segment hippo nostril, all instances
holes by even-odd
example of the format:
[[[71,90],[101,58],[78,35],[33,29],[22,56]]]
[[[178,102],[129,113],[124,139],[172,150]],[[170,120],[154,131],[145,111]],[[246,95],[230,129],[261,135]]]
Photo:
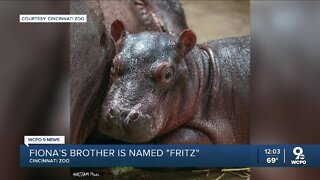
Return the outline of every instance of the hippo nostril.
[[[109,113],[111,116],[115,116],[116,115],[116,111],[114,109],[110,109],[109,112]]]
[[[137,118],[138,120],[139,114],[140,113],[134,113],[129,116],[130,121],[135,121]]]

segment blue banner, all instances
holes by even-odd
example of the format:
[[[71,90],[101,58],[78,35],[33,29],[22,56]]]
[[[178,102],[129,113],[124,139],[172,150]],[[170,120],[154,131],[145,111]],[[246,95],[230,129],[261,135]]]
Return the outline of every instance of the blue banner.
[[[320,167],[320,145],[162,145],[142,145],[138,144],[134,145],[72,145],[67,144],[63,145],[29,145],[29,147],[25,145],[20,145],[20,166],[23,167],[117,167],[121,166],[140,167],[232,167]]]

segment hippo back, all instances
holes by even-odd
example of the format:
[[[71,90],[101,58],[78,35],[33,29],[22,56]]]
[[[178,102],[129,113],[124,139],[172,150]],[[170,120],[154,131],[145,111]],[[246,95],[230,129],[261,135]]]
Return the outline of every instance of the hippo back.
[[[250,117],[250,93],[249,89],[250,71],[250,39],[249,35],[244,37],[240,37],[228,38],[212,41],[206,44],[212,51],[213,57],[213,69],[212,76],[213,82],[211,90],[211,96],[206,118],[209,117],[211,123],[212,123],[214,138],[217,143],[249,143],[250,125],[249,121]]]

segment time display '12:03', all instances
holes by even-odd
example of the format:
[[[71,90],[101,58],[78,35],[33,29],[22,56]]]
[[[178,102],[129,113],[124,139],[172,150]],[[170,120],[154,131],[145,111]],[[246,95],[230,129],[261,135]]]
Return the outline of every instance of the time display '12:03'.
[[[279,149],[264,149],[265,154],[268,155],[277,155],[281,154],[281,150]]]

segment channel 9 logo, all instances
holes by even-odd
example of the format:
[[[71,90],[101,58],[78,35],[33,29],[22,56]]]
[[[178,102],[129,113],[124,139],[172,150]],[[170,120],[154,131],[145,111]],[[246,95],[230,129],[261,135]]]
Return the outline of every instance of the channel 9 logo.
[[[291,164],[305,164],[307,163],[305,159],[305,155],[303,153],[303,149],[300,147],[296,147],[293,149],[293,153],[296,157],[295,156],[295,160],[291,160]]]

